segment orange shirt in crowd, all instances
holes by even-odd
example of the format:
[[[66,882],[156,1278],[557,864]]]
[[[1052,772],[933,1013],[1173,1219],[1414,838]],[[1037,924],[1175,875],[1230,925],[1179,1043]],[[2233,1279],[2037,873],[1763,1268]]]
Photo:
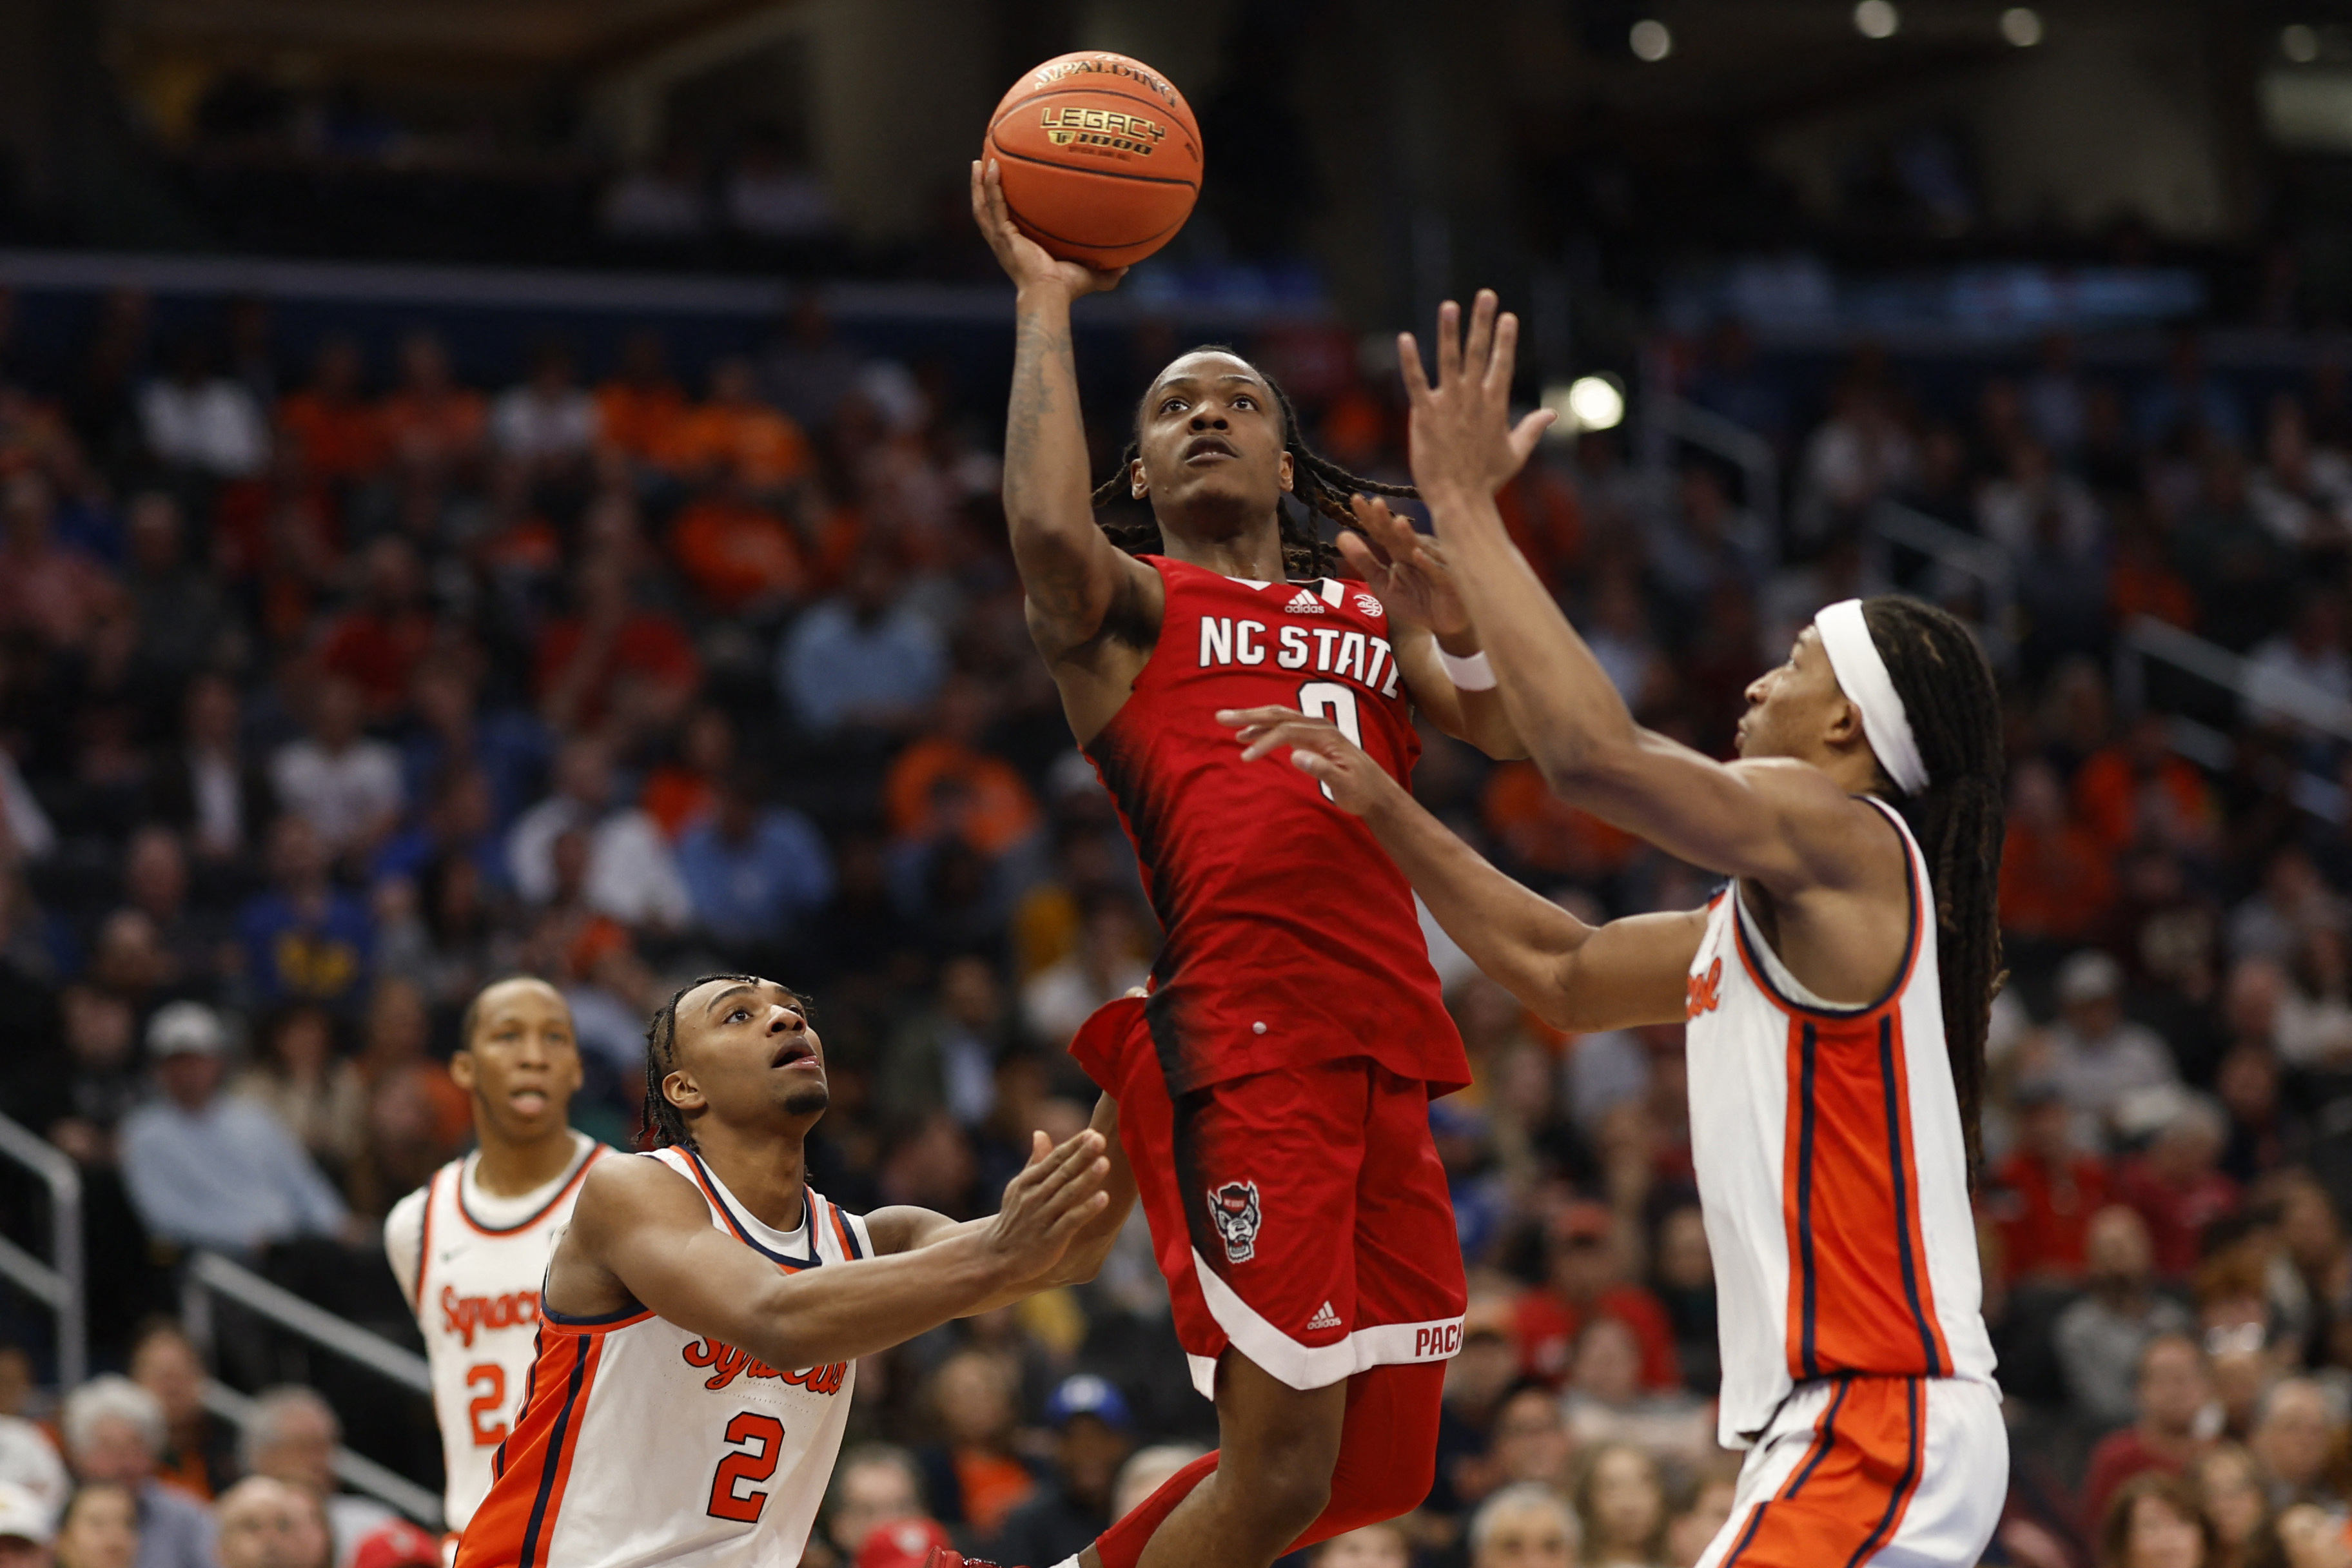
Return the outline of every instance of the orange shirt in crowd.
[[[638,807],[653,818],[667,837],[674,842],[713,809],[716,793],[710,781],[699,772],[666,763],[651,773],[640,795]]]
[[[982,1536],[996,1531],[1009,1513],[1031,1496],[1035,1487],[1034,1478],[1025,1467],[1009,1458],[971,1447],[955,1450],[951,1460],[967,1522]]]
[[[2071,822],[2055,833],[2044,833],[2012,821],[2006,834],[1999,886],[1999,908],[2002,927],[2021,935],[2071,942],[2090,941],[2113,901],[2115,889],[2109,853],[2089,831]]]
[[[487,400],[468,388],[453,388],[429,395],[399,389],[385,397],[379,409],[383,434],[394,454],[404,461],[431,465],[461,461],[480,452],[487,427]]]
[[[595,395],[599,415],[600,437],[604,443],[639,459],[651,460],[668,447],[674,428],[687,412],[686,399],[675,384],[665,381],[648,384],[614,380],[599,388]]]
[[[576,721],[585,725],[601,719],[612,684],[623,675],[635,676],[667,689],[691,689],[700,679],[699,658],[683,631],[666,616],[639,610],[629,615],[606,643],[583,697]],[[582,649],[586,629],[578,618],[568,617],[551,623],[541,637],[535,659],[534,693],[543,700],[561,681]]]
[[[2056,1168],[2021,1149],[2011,1154],[1995,1168],[1987,1204],[2002,1237],[2004,1259],[2011,1279],[2044,1275],[2070,1280],[2081,1278],[2084,1264],[2084,1245],[2089,1217],[2109,1202],[2110,1179],[2105,1163],[2085,1155],[2073,1155]]]
[[[2151,775],[2143,779],[2128,750],[2117,744],[2095,752],[2077,772],[2074,788],[2074,811],[2103,845],[2110,848],[2126,848],[2137,837],[2140,799],[2143,790],[2152,786],[2161,794],[2179,818],[2201,830],[2213,826],[2218,817],[2216,803],[2209,786],[2194,766],[2183,759],[2168,754],[2157,763]]]
[[[673,422],[653,460],[679,472],[717,469],[753,488],[774,488],[807,476],[814,470],[814,450],[797,424],[778,411],[758,405],[730,405],[712,404],[688,409]]]
[[[1626,867],[1641,847],[1640,840],[1560,800],[1549,789],[1535,763],[1519,760],[1495,768],[1483,796],[1482,812],[1487,826],[1520,862],[1541,871],[1581,878],[1605,876]]]
[[[1037,828],[1040,810],[1025,784],[1012,765],[958,741],[934,735],[909,745],[892,764],[885,780],[884,801],[893,834],[904,838],[921,839],[951,830],[981,854],[993,858],[1013,847]]]
[[[391,453],[382,410],[354,399],[330,398],[312,389],[291,394],[279,402],[278,426],[301,453],[311,471],[323,479],[339,479],[375,473],[384,466]]]
[[[1556,1386],[1567,1377],[1576,1339],[1581,1333],[1588,1313],[1548,1286],[1535,1286],[1523,1292],[1513,1305],[1513,1335],[1520,1355],[1522,1373]],[[1632,1330],[1641,1347],[1643,1385],[1653,1390],[1678,1389],[1683,1384],[1670,1321],[1657,1297],[1642,1286],[1624,1282],[1603,1290],[1591,1303],[1590,1316],[1615,1318]]]
[[[757,602],[796,596],[806,587],[807,574],[790,526],[772,511],[733,495],[714,492],[694,501],[682,510],[672,528],[671,546],[679,566],[705,600],[720,612],[731,614]]]
[[[2194,630],[2199,618],[2196,599],[2185,581],[2159,561],[2118,560],[2110,572],[2109,607],[2118,626],[2144,615],[2184,629]]]

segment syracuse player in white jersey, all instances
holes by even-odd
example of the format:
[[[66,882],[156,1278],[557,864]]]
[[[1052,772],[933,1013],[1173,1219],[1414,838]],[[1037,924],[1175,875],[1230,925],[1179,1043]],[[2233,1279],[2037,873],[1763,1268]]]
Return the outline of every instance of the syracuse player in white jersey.
[[[583,1079],[568,1005],[551,984],[535,977],[517,976],[492,983],[467,1006],[449,1072],[472,1100],[477,1149],[439,1169],[426,1184],[397,1203],[384,1223],[385,1251],[425,1336],[445,1458],[445,1522],[454,1542],[489,1487],[493,1454],[506,1437],[533,1358],[539,1291],[556,1236],[571,1219],[572,1205],[589,1166],[612,1151],[568,1126],[568,1107]]]
[[[803,1141],[829,1104],[822,1047],[800,996],[774,981],[722,974],[694,982],[657,1012],[648,1032],[647,1119],[659,1145],[649,1155],[603,1160],[590,1173],[551,1262],[541,1300],[538,1353],[524,1406],[497,1458],[497,1476],[459,1544],[457,1568],[760,1568],[797,1563],[825,1490],[845,1424],[857,1360],[941,1324],[1093,1273],[1133,1203],[1132,1177],[1107,1153],[1108,1102],[1092,1128],[1049,1150],[1043,1136],[995,1217],[960,1224],[912,1206],[850,1215],[806,1185]]]
[[[2007,1490],[2007,1447],[1986,1331],[1970,1205],[1987,1016],[2000,972],[1995,892],[2002,838],[2000,710],[1990,669],[1959,622],[1938,609],[1896,596],[1831,605],[1749,692],[1735,763],[1719,763],[1640,726],[1511,542],[1489,498],[1508,455],[1468,440],[1506,402],[1515,322],[1481,294],[1464,345],[1452,306],[1441,324],[1438,386],[1425,384],[1412,340],[1404,339],[1415,477],[1488,664],[1456,677],[1494,682],[1556,794],[1731,883],[1703,909],[1588,925],[1494,870],[1327,722],[1276,708],[1225,714],[1253,757],[1282,752],[1371,827],[1448,931],[1489,974],[1556,1025],[1580,1032],[1686,1019],[1692,1143],[1720,1304],[1722,1441],[1748,1449],[1733,1514],[1700,1568],[1916,1568],[1975,1563],[1995,1530]],[[1393,554],[1417,547],[1395,528],[1382,539]]]

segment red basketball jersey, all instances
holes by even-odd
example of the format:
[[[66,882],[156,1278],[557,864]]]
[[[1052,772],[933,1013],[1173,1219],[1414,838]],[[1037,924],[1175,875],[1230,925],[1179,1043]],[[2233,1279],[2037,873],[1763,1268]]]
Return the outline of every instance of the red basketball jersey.
[[[1161,575],[1167,598],[1159,640],[1129,700],[1086,750],[1121,813],[1165,933],[1146,1016],[1171,1094],[1283,1066],[1362,1056],[1444,1094],[1470,1081],[1465,1052],[1432,969],[1409,884],[1361,821],[1328,800],[1320,784],[1280,756],[1245,763],[1234,731],[1216,721],[1219,710],[1280,705],[1332,720],[1402,784],[1421,752],[1383,605],[1360,582],[1250,582],[1164,557],[1141,557]]]

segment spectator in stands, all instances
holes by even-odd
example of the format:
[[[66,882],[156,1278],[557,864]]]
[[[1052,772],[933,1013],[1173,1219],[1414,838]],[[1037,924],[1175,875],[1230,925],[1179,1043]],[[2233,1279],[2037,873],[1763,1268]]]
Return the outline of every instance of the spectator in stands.
[[[77,1479],[84,1486],[120,1486],[136,1496],[139,1542],[136,1568],[213,1568],[213,1520],[202,1503],[157,1479],[154,1468],[167,1439],[163,1412],[154,1396],[126,1377],[103,1373],[68,1394],[59,1418],[67,1458]]]
[[[323,479],[339,482],[372,476],[383,468],[389,454],[383,418],[364,395],[365,363],[360,342],[347,333],[335,333],[324,339],[318,348],[310,385],[280,400],[277,425],[283,439],[299,454],[308,471]]]
[[[1045,1403],[1045,1416],[1056,1432],[1053,1472],[1036,1494],[1011,1512],[994,1537],[993,1550],[1009,1563],[1052,1564],[1076,1556],[1109,1526],[1111,1492],[1119,1469],[1132,1446],[1132,1421],[1125,1399],[1114,1384],[1096,1375],[1082,1373],[1064,1379]]]
[[[58,1521],[54,1546],[58,1568],[137,1568],[141,1549],[137,1497],[131,1489],[116,1484],[85,1483],[72,1492]]]
[[[405,537],[387,533],[369,542],[362,563],[362,594],[358,603],[329,624],[320,644],[319,663],[323,671],[356,684],[370,722],[383,723],[397,718],[407,704],[413,677],[432,647],[436,627],[425,601],[421,574],[414,545]]]
[[[47,1059],[28,1063],[9,1089],[7,1112],[34,1127],[88,1170],[112,1168],[118,1158],[117,1136],[121,1121],[140,1100],[142,1091],[135,1061],[135,1014],[127,1000],[88,985],[67,986],[58,998],[66,1060],[61,1064]]]
[[[1034,795],[1014,767],[982,748],[992,708],[986,690],[968,677],[950,676],[940,688],[930,714],[930,731],[906,747],[891,765],[884,784],[885,804],[892,833],[904,842],[928,842],[952,834],[987,859],[998,858],[1034,837],[1043,821]]]
[[[237,1483],[222,1498],[218,1509],[218,1568],[334,1568],[338,1563],[323,1508],[316,1496],[299,1487],[257,1474]]]
[[[720,202],[728,226],[747,237],[770,244],[800,243],[831,234],[837,221],[830,194],[819,177],[788,159],[782,134],[771,127],[757,129],[748,137],[723,184]]]
[[[803,289],[795,296],[785,336],[770,350],[761,367],[762,383],[769,400],[804,430],[822,431],[832,425],[838,406],[855,384],[864,362],[857,351],[836,335],[823,299],[814,289]]]
[[[554,730],[564,732],[593,727],[623,707],[639,722],[667,723],[682,713],[700,678],[700,664],[691,642],[675,618],[635,604],[630,563],[622,551],[607,548],[592,554],[574,574],[572,615],[549,621],[540,635],[534,658],[534,686],[542,716]]]
[[[56,498],[51,481],[38,469],[23,469],[11,474],[0,487],[0,634],[25,634],[57,648],[78,648],[87,642],[98,623],[121,605],[121,590],[100,562],[58,541],[55,527]]]
[[[1522,1383],[1504,1400],[1495,1417],[1489,1446],[1480,1463],[1465,1468],[1472,1483],[1465,1489],[1473,1497],[1499,1487],[1532,1482],[1549,1488],[1563,1498],[1569,1493],[1575,1443],[1566,1426],[1559,1399],[1549,1389],[1530,1381]]]
[[[233,651],[233,611],[211,574],[188,559],[180,505],[167,491],[145,490],[133,497],[129,508],[130,567],[124,584],[127,605],[138,628],[141,663],[149,670],[173,683]]]
[[[364,734],[365,700],[361,687],[346,677],[330,674],[315,684],[308,734],[279,748],[271,759],[271,779],[281,806],[310,823],[329,858],[362,865],[398,821],[404,803],[401,759],[394,746]]]
[[[2095,1536],[2116,1490],[2133,1477],[2151,1470],[2171,1478],[2181,1474],[2205,1441],[2200,1427],[2213,1395],[2204,1352],[2186,1333],[2165,1331],[2147,1339],[2137,1358],[2135,1423],[2107,1434],[2093,1451],[2082,1492],[2085,1532]]]
[[[2217,1168],[2229,1134],[2226,1118],[2218,1105],[2206,1095],[2175,1090],[2144,1153],[2123,1162],[2116,1188],[2118,1198],[2139,1212],[2148,1225],[2157,1272],[2165,1279],[2185,1279],[2199,1262],[2200,1237],[2209,1224],[2235,1211],[2242,1198],[2237,1184]]]
[[[687,831],[677,848],[677,868],[691,898],[698,927],[732,952],[750,952],[783,942],[833,897],[832,864],[822,837],[808,817],[786,806],[761,804],[766,795],[765,780],[757,770],[744,764],[730,771],[720,781],[713,814]]]
[[[1669,1568],[1694,1568],[1735,1510],[1739,1462],[1737,1457],[1720,1449],[1698,1468],[1692,1484],[1669,1520],[1665,1541],[1665,1561]]]
[[[149,1030],[149,1052],[163,1098],[131,1113],[122,1124],[123,1173],[142,1221],[158,1238],[247,1257],[274,1243],[301,1236],[336,1236],[347,1226],[344,1203],[271,1113],[249,1100],[221,1095],[228,1041],[216,1014],[197,1003],[178,1003],[159,1011]]]
[[[827,1495],[825,1534],[842,1560],[855,1560],[868,1536],[879,1526],[898,1520],[925,1517],[920,1474],[912,1455],[892,1444],[866,1443],[850,1447],[836,1463]]]
[[[332,1563],[348,1568],[359,1542],[395,1516],[382,1501],[340,1490],[332,1462],[342,1437],[341,1425],[331,1406],[314,1390],[298,1385],[284,1385],[257,1394],[244,1432],[241,1456],[247,1474],[272,1479],[317,1500],[324,1510],[333,1544]]]
[[[14,1483],[0,1482],[0,1568],[49,1568],[53,1561],[50,1549],[54,1539],[53,1509]]]
[[[684,394],[669,370],[664,337],[652,328],[632,331],[624,342],[617,374],[596,388],[597,432],[604,446],[639,462],[650,461],[667,446],[673,427],[686,411]]]
[[[712,813],[721,782],[738,759],[735,725],[724,709],[708,703],[688,714],[680,731],[675,756],[656,767],[647,779],[638,803],[674,844]]]
[[[258,474],[269,462],[271,448],[268,419],[252,390],[235,379],[217,373],[213,351],[199,336],[184,336],[172,351],[169,374],[150,380],[139,395],[141,433],[151,454],[164,466],[215,479],[240,479]]]
[[[1662,1561],[1668,1521],[1664,1479],[1656,1455],[1631,1442],[1606,1442],[1580,1454],[1572,1498],[1580,1525],[1580,1560],[1586,1568],[1652,1568]]]
[[[1307,1568],[1411,1568],[1413,1554],[1402,1523],[1393,1521],[1358,1528],[1325,1541],[1307,1554]]]
[[[2107,1147],[2116,1136],[2112,1118],[2127,1094],[2176,1084],[2179,1071],[2163,1040],[2152,1030],[2126,1017],[2122,1008],[2123,973],[2114,959],[2094,949],[2069,956],[2056,978],[2061,1017],[2049,1035],[2049,1074],[2077,1119],[2076,1138],[2087,1148]]]
[[[164,1416],[167,1441],[158,1458],[158,1479],[208,1502],[232,1484],[238,1473],[235,1428],[205,1408],[202,1399],[207,1373],[185,1331],[169,1319],[157,1319],[145,1325],[133,1343],[128,1369],[133,1381],[154,1395]]]
[[[2258,1568],[2254,1554],[2271,1526],[2272,1510],[2260,1464],[2246,1448],[2225,1441],[2202,1450],[2191,1463],[2187,1477],[2213,1528],[2218,1546],[2212,1568]]]
[[[1515,1307],[1515,1331],[1524,1371],[1556,1385],[1569,1372],[1573,1342],[1594,1315],[1614,1316],[1632,1329],[1641,1347],[1641,1386],[1664,1392],[1680,1386],[1680,1374],[1675,1360],[1673,1329],[1655,1296],[1630,1279],[1615,1215],[1604,1205],[1579,1199],[1563,1206],[1546,1228],[1544,1282],[1523,1292]]]
[[[1470,1568],[1579,1568],[1579,1531],[1576,1518],[1558,1490],[1537,1483],[1521,1483],[1506,1487],[1490,1496],[1473,1517],[1467,1534]]]
[[[2347,1424],[2338,1400],[2314,1379],[2291,1376],[2275,1383],[2262,1396],[2248,1441],[2249,1449],[2269,1473],[2272,1507],[2282,1510],[2299,1502],[2315,1501],[2336,1508],[2344,1500],[2331,1494],[2327,1473]]]
[[[1694,1462],[1715,1451],[1714,1420],[1708,1407],[1678,1387],[1669,1392],[1645,1393],[1641,1386],[1642,1347],[1633,1330],[1615,1317],[1597,1314],[1585,1323],[1576,1341],[1563,1411],[1568,1430],[1580,1449],[1611,1443],[1637,1447],[1656,1456],[1681,1462]]]
[[[2230,911],[2226,942],[2233,959],[2264,959],[2283,965],[2297,956],[2308,933],[2316,931],[2342,931],[2352,925],[2352,911],[2343,897],[2329,889],[2308,852],[2290,845],[2273,853],[2264,865],[2261,888]]]
[[[296,1001],[264,1019],[255,1062],[236,1078],[233,1092],[268,1110],[311,1159],[331,1173],[344,1171],[359,1156],[365,1135],[366,1088],[354,1063],[337,1050],[333,1014],[316,1003]]]
[[[208,869],[221,869],[258,847],[265,825],[277,815],[277,803],[267,768],[243,748],[241,703],[235,685],[222,674],[199,674],[190,680],[183,704],[182,742],[152,770],[155,815],[184,836],[193,855]]]
[[[354,996],[365,983],[373,945],[373,921],[364,903],[331,882],[328,849],[308,817],[289,810],[270,828],[268,857],[271,888],[244,903],[237,918],[247,981],[255,996],[268,1002],[304,998],[336,1005]]]
[[[492,446],[501,456],[522,464],[536,477],[553,477],[572,469],[586,459],[598,439],[598,408],[595,400],[575,384],[572,356],[562,344],[549,342],[534,351],[528,379],[500,395],[489,408],[489,434]]]
[[[2017,1144],[1993,1171],[1989,1203],[2000,1228],[2007,1267],[2012,1279],[2024,1281],[2072,1282],[2083,1275],[2089,1221],[2109,1200],[2109,1175],[2105,1163],[2082,1152],[2073,1131],[2074,1116],[2058,1083],[2046,1076],[2021,1080],[2011,1097],[2017,1119]]]
[[[588,858],[583,891],[589,907],[625,924],[677,931],[691,920],[694,905],[670,847],[651,817],[635,807],[614,806],[610,752],[602,741],[583,736],[565,743],[554,768],[555,793],[519,818],[508,840],[508,868],[517,892],[530,904],[544,904],[557,893],[556,839],[569,831],[585,835]]]
[[[379,406],[384,434],[395,459],[408,469],[441,474],[472,462],[480,455],[487,422],[486,404],[479,395],[456,383],[442,340],[431,331],[418,331],[405,339],[400,352],[401,382]]]
[[[2116,1491],[2109,1506],[2091,1521],[2088,1537],[2098,1542],[2097,1568],[2210,1568],[2216,1561],[2219,1540],[2194,1491],[2175,1476],[2152,1474],[2137,1476]]]
[[[821,733],[849,727],[893,731],[908,729],[934,697],[947,673],[946,649],[935,626],[901,597],[898,574],[885,555],[870,551],[855,563],[840,594],[805,611],[779,647],[776,675],[778,687],[803,727]]]
[[[677,245],[699,237],[709,227],[709,206],[703,192],[701,172],[693,150],[682,143],[672,143],[653,162],[624,171],[607,189],[599,206],[599,224],[604,232],[615,240],[643,244]]]
[[[710,366],[708,399],[671,420],[653,455],[656,463],[683,479],[701,484],[729,483],[754,495],[778,493],[812,476],[815,456],[803,430],[790,416],[760,400],[757,371],[749,357],[728,354]]]
[[[1092,1011],[1146,982],[1150,967],[1141,955],[1150,950],[1131,900],[1123,894],[1097,890],[1084,895],[1079,901],[1080,917],[1076,947],[1062,958],[1038,971],[1023,984],[1020,1001],[1024,1031],[1034,1043],[1056,1050],[1064,1048]]]
[[[940,968],[933,1004],[900,1026],[890,1039],[875,1088],[877,1103],[893,1118],[909,1119],[944,1109],[967,1128],[985,1121],[995,1102],[994,1067],[1010,1044],[1011,1027],[1001,984],[989,963],[974,955],[953,957]]]
[[[1999,894],[2001,922],[2012,940],[2061,948],[2097,938],[2116,897],[2111,850],[2066,814],[2064,795],[2054,769],[2038,758],[2021,759],[2012,770]]]
[[[2146,1222],[2132,1209],[2116,1204],[2095,1213],[2085,1232],[2085,1292],[2061,1313],[2053,1331],[2054,1348],[2068,1390],[2077,1409],[2096,1427],[2115,1426],[2132,1420],[2141,1405],[2137,1387],[2144,1375],[2145,1349],[2158,1334],[2185,1335],[2195,1324],[2186,1307],[2154,1289],[2152,1247]]]
[[[933,1374],[929,1392],[940,1440],[918,1453],[932,1515],[947,1525],[963,1527],[976,1539],[992,1539],[1013,1510],[1029,1500],[1036,1491],[1036,1479],[1012,1444],[1017,1421],[1017,1369],[993,1352],[966,1349],[946,1359]]]

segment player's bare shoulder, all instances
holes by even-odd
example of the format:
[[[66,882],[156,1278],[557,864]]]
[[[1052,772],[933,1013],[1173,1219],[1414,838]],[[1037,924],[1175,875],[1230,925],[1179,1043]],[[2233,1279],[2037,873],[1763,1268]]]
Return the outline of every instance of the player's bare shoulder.
[[[658,1158],[627,1157],[598,1160],[584,1178],[571,1219],[551,1256],[545,1289],[547,1306],[570,1317],[593,1317],[631,1306],[635,1301],[610,1264],[611,1256],[623,1240],[642,1241],[648,1231],[692,1234],[709,1226],[709,1204],[692,1182]]]

